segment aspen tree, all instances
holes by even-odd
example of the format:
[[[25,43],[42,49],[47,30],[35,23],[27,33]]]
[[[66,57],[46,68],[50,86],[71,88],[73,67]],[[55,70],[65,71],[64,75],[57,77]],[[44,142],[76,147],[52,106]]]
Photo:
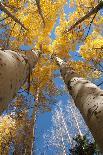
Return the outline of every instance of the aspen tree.
[[[80,111],[84,119],[92,134],[98,145],[101,149],[103,152],[103,90],[102,90],[94,84],[90,82],[90,81],[80,77],[74,70],[70,67],[61,59],[55,56],[54,57],[54,58],[59,66],[60,68],[61,74],[66,85],[69,91],[69,92],[73,99],[75,103],[75,104]]]
[[[1,113],[7,108],[8,102],[10,102],[15,96],[17,92],[23,84],[24,84],[28,77],[35,65],[38,60],[39,56],[39,53],[36,51],[32,51],[27,53],[26,55],[9,50],[2,50],[1,48],[0,53],[0,113]]]

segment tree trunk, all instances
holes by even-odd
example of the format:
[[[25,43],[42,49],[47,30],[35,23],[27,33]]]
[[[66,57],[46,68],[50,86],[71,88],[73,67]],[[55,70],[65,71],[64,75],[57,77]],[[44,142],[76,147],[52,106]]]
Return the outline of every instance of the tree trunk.
[[[28,77],[29,77],[31,71],[34,67],[37,61],[38,61],[39,55],[37,51],[31,51],[26,53],[28,54],[25,55],[18,53],[15,52],[10,50],[1,50],[0,48],[0,114],[7,108],[8,104],[15,96],[17,92],[20,88],[25,82],[27,78]]]
[[[32,135],[31,139],[32,137],[31,142],[31,155],[35,155],[35,153],[36,149],[34,145],[37,144],[35,142],[35,132],[36,126],[37,116],[38,108],[39,100],[39,96],[40,90],[38,86],[36,95],[35,99],[35,103],[33,111],[33,112],[32,116],[33,114],[32,119]],[[34,143],[35,143],[36,144],[34,144]]]
[[[86,123],[94,137],[94,138],[96,141],[101,150],[103,151],[103,90],[102,90],[94,84],[90,82],[90,81],[80,77],[78,74],[76,74],[74,70],[68,66],[67,65],[64,61],[59,58],[55,56],[54,58],[60,67],[61,74],[64,80],[65,84],[66,84],[70,94],[72,97],[75,103],[75,104],[80,111]]]
[[[25,155],[35,155],[35,149],[36,151],[35,146],[35,133],[36,125],[38,110],[39,96],[39,91],[40,91],[38,86],[37,91],[35,98],[35,103],[33,104],[35,104],[33,108],[32,117],[29,129],[28,128],[27,133],[28,137],[25,137],[28,139],[26,143],[26,148]]]

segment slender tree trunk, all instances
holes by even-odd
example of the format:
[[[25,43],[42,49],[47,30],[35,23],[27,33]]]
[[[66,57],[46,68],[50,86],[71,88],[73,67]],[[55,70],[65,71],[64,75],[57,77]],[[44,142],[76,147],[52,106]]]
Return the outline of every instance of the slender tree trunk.
[[[39,57],[39,55],[37,51],[31,51],[26,53],[28,54],[25,55],[18,53],[15,52],[10,50],[1,50],[0,48],[0,114],[7,108],[8,102],[10,102],[15,96],[17,92],[20,88],[25,82],[27,78],[30,74],[32,70],[37,62]]]
[[[38,110],[39,96],[39,90],[40,92],[39,88],[38,86],[36,95],[35,100],[35,104],[33,109],[32,116],[31,125],[27,132],[28,136],[28,138],[26,146],[26,150],[25,155],[34,155],[35,153],[35,145],[34,147],[35,143],[35,133],[36,123]]]
[[[55,56],[54,57],[54,58],[60,67],[61,74],[64,80],[65,84],[66,84],[70,94],[72,97],[75,103],[75,104],[80,111],[85,121],[98,145],[101,149],[103,152],[103,90],[102,90],[94,84],[90,82],[90,81],[80,77],[78,74],[76,74],[74,70],[67,65],[64,61],[59,58]]]
[[[33,114],[32,122],[33,126],[32,127],[32,134],[31,147],[31,155],[34,155],[35,154],[35,150],[36,150],[34,145],[35,139],[35,130],[37,118],[38,107],[39,101],[39,92],[40,90],[38,86],[37,91],[36,98],[35,99],[35,103],[33,111],[33,112],[32,116]]]

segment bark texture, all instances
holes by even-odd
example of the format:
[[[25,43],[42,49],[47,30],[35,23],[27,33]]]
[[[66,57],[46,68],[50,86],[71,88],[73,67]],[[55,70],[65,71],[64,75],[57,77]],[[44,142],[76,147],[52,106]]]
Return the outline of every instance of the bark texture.
[[[10,50],[1,50],[0,48],[0,114],[7,108],[8,104],[15,96],[17,92],[24,83],[26,80],[31,71],[34,67],[39,57],[39,55],[37,51],[31,51],[26,53],[28,54],[25,55],[18,53],[15,52]]]
[[[80,111],[85,121],[98,145],[103,152],[103,90],[102,90],[94,84],[90,82],[90,81],[83,78],[79,77],[79,75],[75,73],[73,69],[68,66],[66,66],[68,65],[61,60],[62,59],[55,58],[55,59],[60,67],[61,73],[61,74],[68,89],[70,94],[71,95],[73,99],[75,104]]]

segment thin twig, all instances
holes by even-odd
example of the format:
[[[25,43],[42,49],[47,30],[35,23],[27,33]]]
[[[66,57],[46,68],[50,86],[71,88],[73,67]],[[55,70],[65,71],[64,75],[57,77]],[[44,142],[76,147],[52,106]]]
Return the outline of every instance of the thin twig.
[[[101,83],[96,86],[99,86],[103,84],[103,80]]]
[[[88,37],[92,23],[93,23],[93,21],[95,18],[97,14],[97,12],[96,12],[91,21],[89,26],[88,31],[84,39],[83,40],[83,41]]]

